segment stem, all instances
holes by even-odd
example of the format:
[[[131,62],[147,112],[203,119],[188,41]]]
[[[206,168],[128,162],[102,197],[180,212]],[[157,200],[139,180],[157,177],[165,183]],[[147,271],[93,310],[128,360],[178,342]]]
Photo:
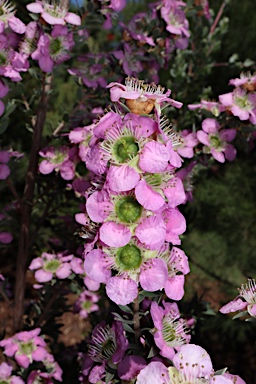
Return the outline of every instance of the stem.
[[[225,2],[224,0],[220,7],[215,19],[212,25],[209,33],[212,34],[213,34],[214,31],[217,26],[218,23],[222,15],[224,8],[226,4],[226,0]]]
[[[46,116],[49,96],[48,95],[51,86],[52,76],[44,76],[43,81],[41,98],[40,98],[34,130],[32,139],[30,156],[29,161],[26,178],[25,185],[21,207],[21,224],[18,249],[18,254],[16,264],[16,276],[15,295],[14,299],[15,303],[14,312],[14,332],[22,327],[22,322],[24,310],[25,277],[29,252],[29,232],[34,193],[35,181],[38,165],[38,154],[41,144],[41,139]]]
[[[138,343],[140,335],[140,326],[139,309],[139,302],[138,295],[137,297],[134,301],[133,306],[133,313],[134,327],[135,339],[135,343]]]

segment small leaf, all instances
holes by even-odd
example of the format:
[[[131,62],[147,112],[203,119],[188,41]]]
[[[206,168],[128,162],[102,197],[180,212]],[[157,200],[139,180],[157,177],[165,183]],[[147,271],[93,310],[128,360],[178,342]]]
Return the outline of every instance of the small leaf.
[[[6,130],[9,124],[9,119],[4,117],[4,119],[3,117],[0,121],[0,134],[4,133]]]
[[[214,376],[217,375],[222,375],[227,371],[227,367],[222,369],[221,369],[215,372],[214,375]]]
[[[240,312],[237,314],[232,318],[233,320],[244,316],[247,314],[247,311],[244,311]]]

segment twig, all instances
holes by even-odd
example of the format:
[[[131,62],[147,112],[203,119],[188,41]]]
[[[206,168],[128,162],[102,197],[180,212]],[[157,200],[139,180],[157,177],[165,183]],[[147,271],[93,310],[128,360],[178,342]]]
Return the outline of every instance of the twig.
[[[220,19],[222,15],[224,8],[226,4],[226,0],[225,2],[224,0],[220,7],[215,19],[210,29],[210,30],[209,34],[213,34],[214,30],[215,30]]]
[[[32,139],[30,156],[24,190],[23,197],[21,204],[21,218],[20,220],[21,224],[18,249],[18,254],[16,264],[15,304],[14,311],[14,332],[22,327],[22,322],[24,310],[25,277],[29,251],[29,235],[33,197],[34,195],[35,181],[38,165],[38,153],[40,149],[43,129],[45,122],[49,96],[49,91],[51,87],[52,75],[45,76],[43,79],[42,92],[38,110]]]
[[[139,301],[138,297],[134,300],[133,307],[133,311],[134,327],[135,339],[135,343],[138,343],[140,335],[140,326],[139,309]]]

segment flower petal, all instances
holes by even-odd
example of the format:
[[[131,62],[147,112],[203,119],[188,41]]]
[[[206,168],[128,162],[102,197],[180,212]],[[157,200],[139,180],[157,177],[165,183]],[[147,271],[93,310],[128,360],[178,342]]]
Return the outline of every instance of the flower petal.
[[[111,277],[107,283],[106,288],[106,292],[109,298],[114,302],[119,305],[126,305],[134,301],[138,294],[138,289],[137,285],[135,281],[129,278],[125,278],[124,276],[113,276],[115,277]]]
[[[131,238],[131,232],[129,228],[122,224],[118,224],[114,222],[105,222],[101,227],[99,231],[99,236],[101,241],[102,241],[106,244],[111,247],[120,247],[124,246],[129,243],[129,242]]]

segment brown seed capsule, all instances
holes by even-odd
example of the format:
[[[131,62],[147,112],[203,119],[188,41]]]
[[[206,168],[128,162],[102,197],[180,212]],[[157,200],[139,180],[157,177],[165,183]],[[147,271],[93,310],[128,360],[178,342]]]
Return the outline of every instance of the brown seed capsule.
[[[126,103],[127,107],[130,109],[132,113],[140,115],[143,114],[148,114],[153,110],[154,106],[154,100],[150,99],[143,101],[139,99],[134,100],[128,99],[127,98]]]

